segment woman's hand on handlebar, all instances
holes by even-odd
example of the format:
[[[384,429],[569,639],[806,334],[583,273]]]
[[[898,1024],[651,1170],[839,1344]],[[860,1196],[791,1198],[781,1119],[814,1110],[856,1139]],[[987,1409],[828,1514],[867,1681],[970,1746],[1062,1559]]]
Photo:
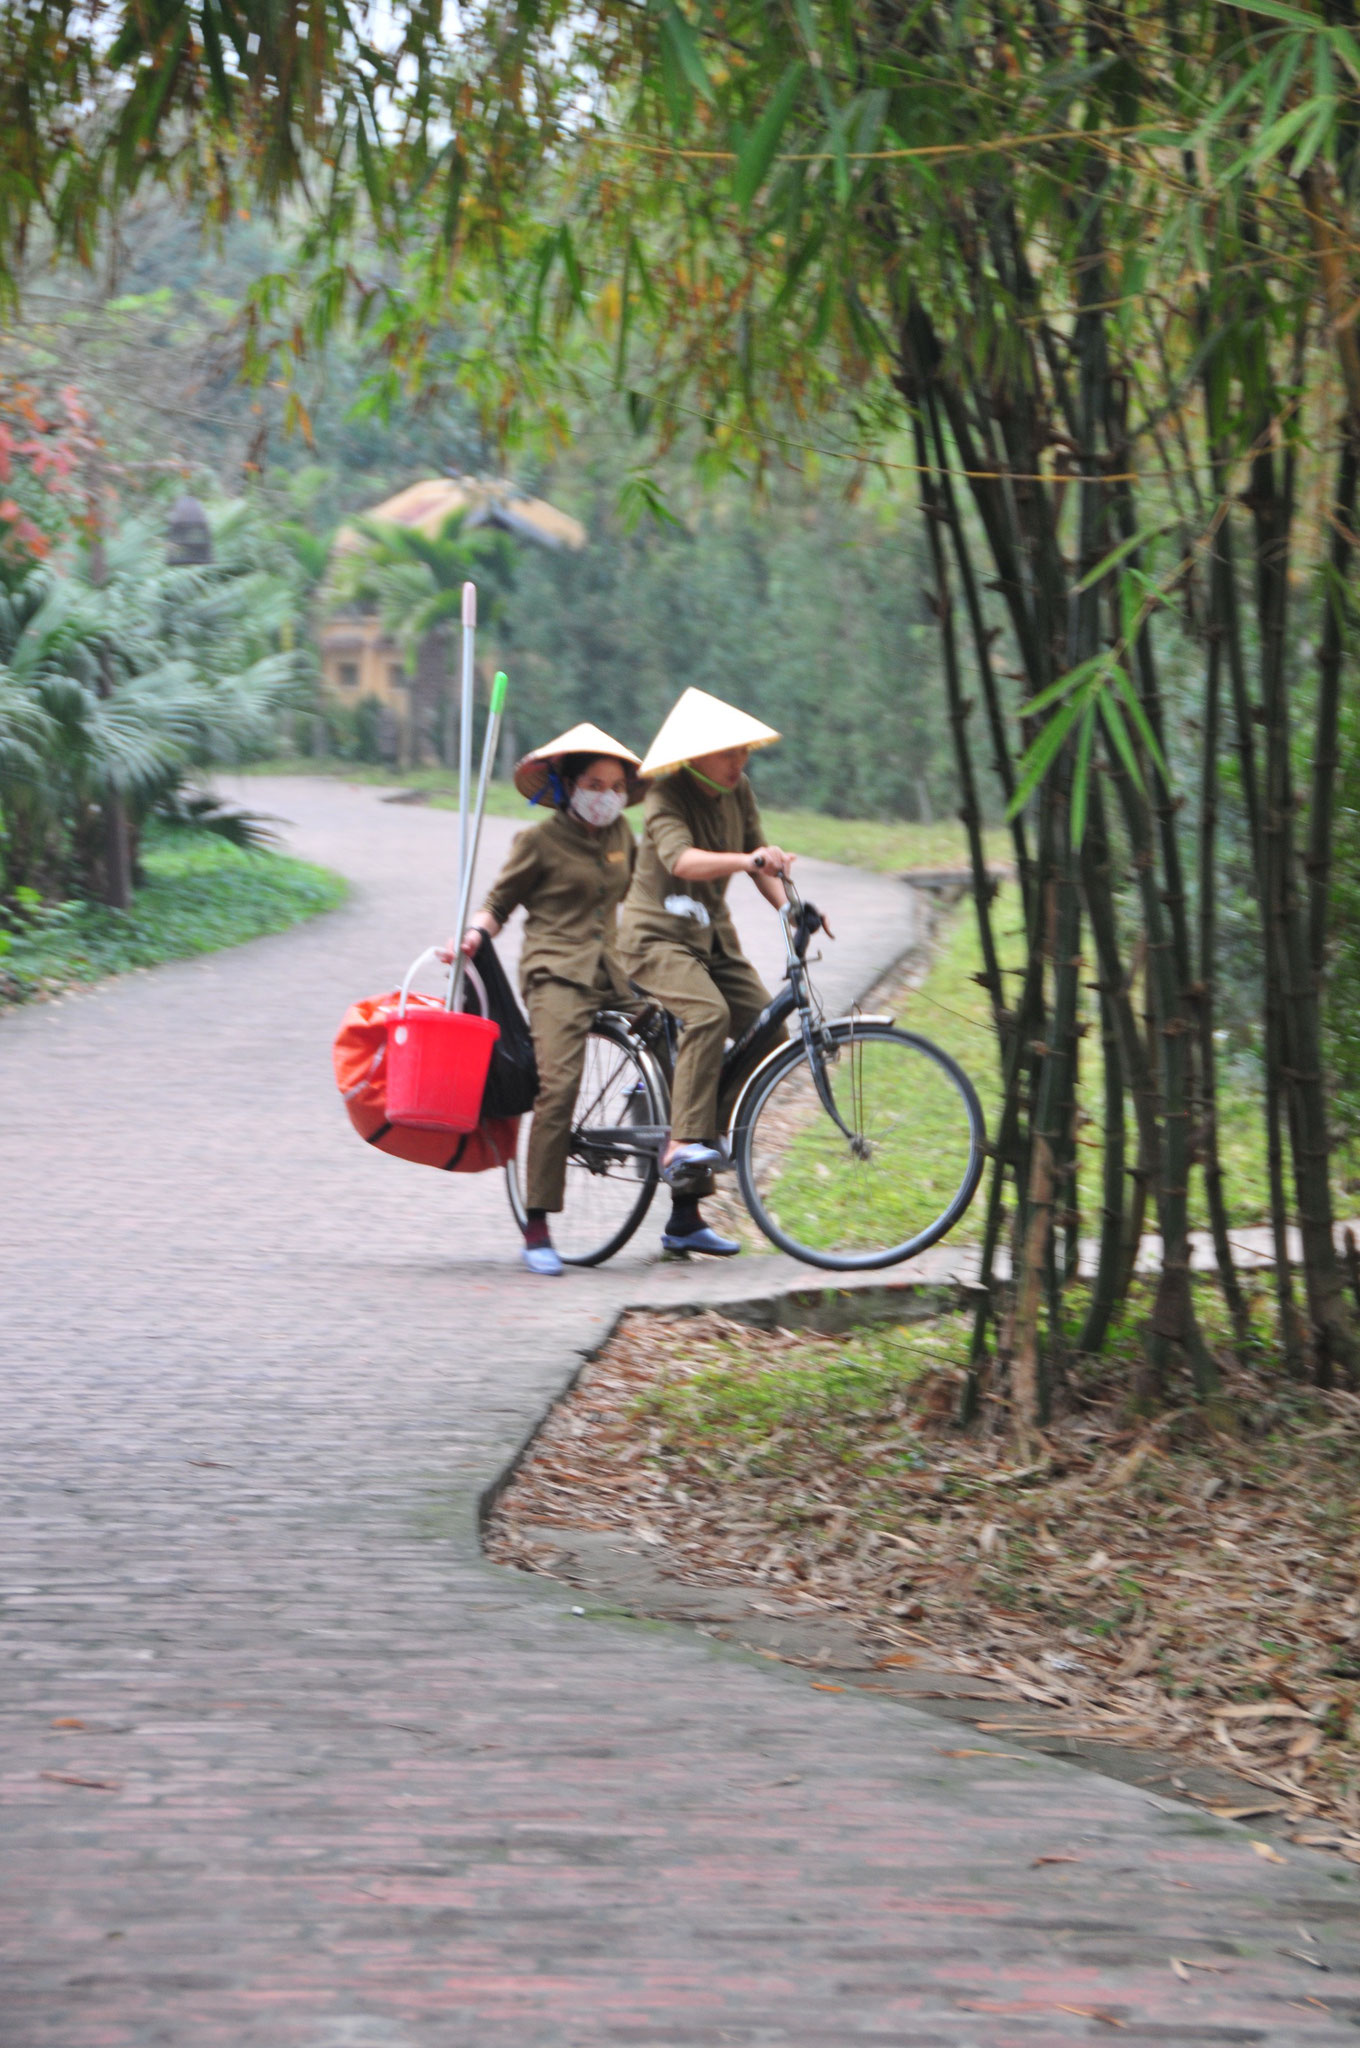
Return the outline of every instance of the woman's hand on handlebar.
[[[797,857],[774,845],[759,847],[750,857],[752,872],[772,873],[782,879],[788,873]]]

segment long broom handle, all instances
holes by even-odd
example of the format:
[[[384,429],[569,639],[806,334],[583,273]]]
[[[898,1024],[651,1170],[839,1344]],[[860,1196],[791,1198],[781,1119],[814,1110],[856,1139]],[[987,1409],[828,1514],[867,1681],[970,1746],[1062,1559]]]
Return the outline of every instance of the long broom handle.
[[[475,678],[475,646],[477,615],[477,596],[475,583],[466,580],[462,587],[462,626],[459,767],[459,858],[458,881],[460,896],[464,888],[468,865],[469,823]]]
[[[456,1010],[466,964],[461,941],[467,925],[474,873],[478,855],[487,789],[508,687],[506,673],[498,670],[494,679],[489,718],[485,734],[471,834],[470,857],[464,870],[460,896],[454,959],[445,1006],[450,1011]]]

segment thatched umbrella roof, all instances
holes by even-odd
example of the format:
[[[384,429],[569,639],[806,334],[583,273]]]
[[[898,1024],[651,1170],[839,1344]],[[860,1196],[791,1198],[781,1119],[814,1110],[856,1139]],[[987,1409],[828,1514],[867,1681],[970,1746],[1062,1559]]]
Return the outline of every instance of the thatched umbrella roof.
[[[452,514],[462,512],[467,529],[489,525],[551,549],[579,550],[586,545],[586,531],[579,521],[542,500],[529,496],[506,479],[483,479],[461,476],[428,478],[409,486],[363,514],[370,521],[415,529],[433,538]],[[364,536],[348,525],[337,535],[336,548],[348,550],[363,546]]]

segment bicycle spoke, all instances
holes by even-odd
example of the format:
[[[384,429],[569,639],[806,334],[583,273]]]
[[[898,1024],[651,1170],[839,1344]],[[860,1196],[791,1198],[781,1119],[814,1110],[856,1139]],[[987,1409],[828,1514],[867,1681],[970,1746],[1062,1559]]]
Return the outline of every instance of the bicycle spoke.
[[[849,1267],[886,1264],[942,1234],[971,1196],[981,1164],[981,1119],[969,1084],[952,1062],[922,1041],[887,1027],[865,1027],[842,1041],[824,1060],[823,1078],[840,1123],[827,1114],[805,1053],[800,1050],[768,1079],[738,1139],[743,1191],[757,1221],[778,1243],[815,1263]]]
[[[568,1263],[594,1264],[620,1248],[632,1235],[650,1203],[657,1181],[657,1150],[640,1142],[618,1150],[620,1135],[636,1128],[640,1133],[664,1130],[665,1110],[627,1037],[615,1025],[599,1022],[587,1039],[572,1121],[562,1209],[550,1218],[554,1244]],[[521,1219],[531,1118],[523,1119],[517,1161],[510,1177],[511,1202]]]

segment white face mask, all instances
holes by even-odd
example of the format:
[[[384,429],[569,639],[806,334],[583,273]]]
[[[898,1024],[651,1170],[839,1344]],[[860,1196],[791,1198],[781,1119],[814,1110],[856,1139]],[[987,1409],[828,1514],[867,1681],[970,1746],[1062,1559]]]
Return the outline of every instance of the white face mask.
[[[624,796],[613,790],[587,790],[577,787],[570,800],[570,808],[585,824],[601,829],[611,826],[623,813],[626,806]]]

